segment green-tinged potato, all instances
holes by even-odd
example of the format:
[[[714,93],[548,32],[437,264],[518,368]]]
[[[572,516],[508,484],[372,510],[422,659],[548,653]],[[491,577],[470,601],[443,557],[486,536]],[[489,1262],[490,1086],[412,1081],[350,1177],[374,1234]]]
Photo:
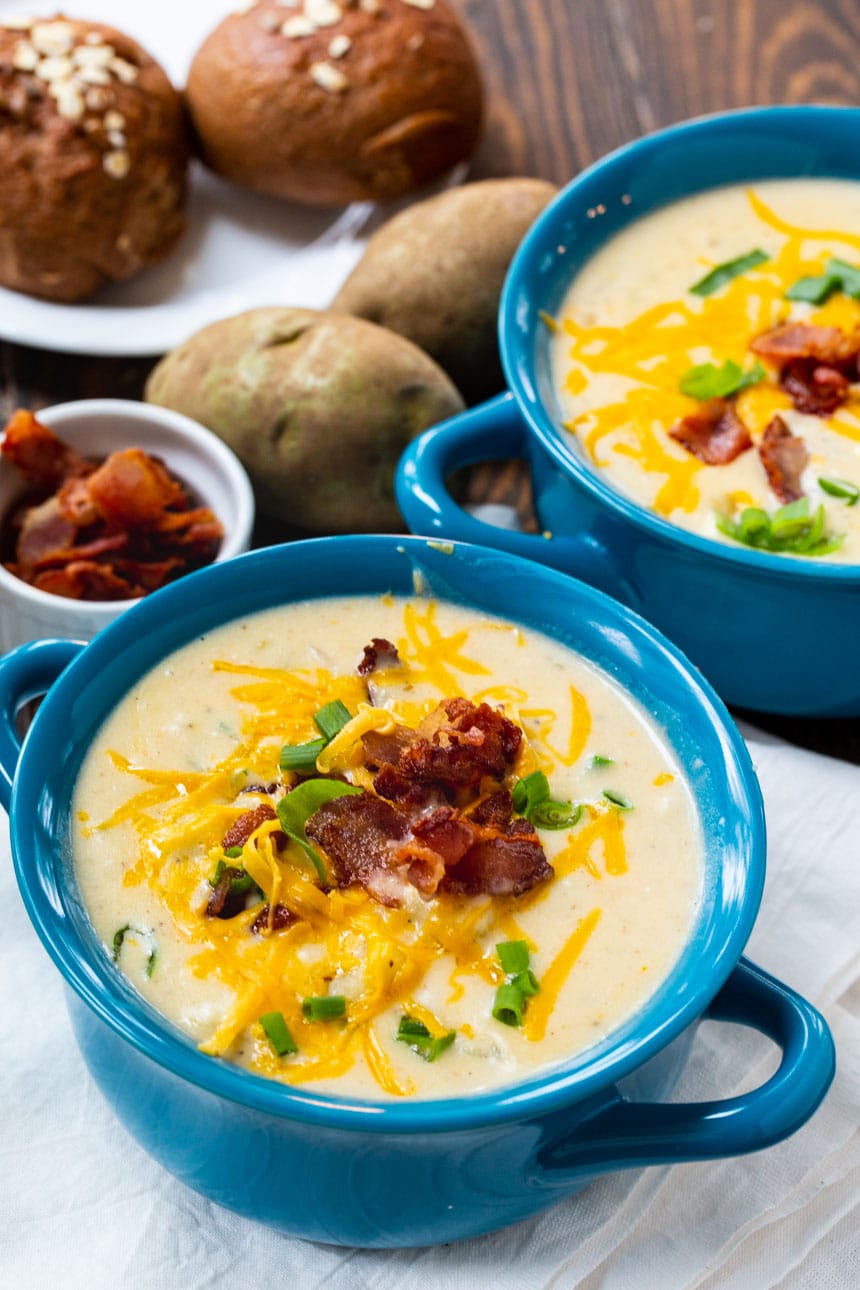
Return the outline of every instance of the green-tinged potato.
[[[500,295],[507,268],[525,232],[558,190],[551,183],[536,179],[512,178],[477,182],[459,187],[413,205],[391,219],[371,237],[365,253],[336,296],[331,308],[376,322],[412,340],[436,360],[470,402],[497,392],[504,384],[497,343],[497,315]]]
[[[238,455],[251,477],[260,511],[283,525],[321,532],[355,532],[403,528],[393,497],[393,472],[400,453],[411,439],[431,425],[463,409],[462,398],[446,375],[416,346],[382,327],[345,315],[298,308],[260,308],[208,325],[163,359],[149,377],[146,400],[191,416],[221,437]]]

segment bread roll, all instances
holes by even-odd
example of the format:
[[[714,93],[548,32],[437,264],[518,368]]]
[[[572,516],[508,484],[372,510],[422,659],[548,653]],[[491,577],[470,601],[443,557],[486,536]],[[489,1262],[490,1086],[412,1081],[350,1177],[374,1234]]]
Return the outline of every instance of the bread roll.
[[[389,200],[422,187],[471,153],[478,137],[482,112],[482,90],[478,69],[462,24],[444,0],[297,0],[291,7],[273,0],[263,0],[227,17],[201,46],[190,67],[186,96],[204,160],[224,177],[263,193],[308,204],[336,205],[363,199]]]
[[[184,228],[187,143],[181,99],[158,64],[134,41],[108,25],[57,16],[50,19],[0,19],[0,173],[4,179],[0,209],[0,285],[46,299],[67,302],[85,299],[107,282],[125,280],[167,255]]]

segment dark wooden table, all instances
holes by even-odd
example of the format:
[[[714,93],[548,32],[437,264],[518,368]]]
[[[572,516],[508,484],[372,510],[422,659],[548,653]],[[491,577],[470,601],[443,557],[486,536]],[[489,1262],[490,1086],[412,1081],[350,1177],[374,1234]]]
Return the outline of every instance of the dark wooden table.
[[[459,0],[472,32],[488,88],[488,118],[484,138],[473,167],[473,177],[515,174],[537,175],[562,183],[601,155],[636,136],[690,116],[743,105],[790,102],[860,103],[860,7],[855,0]],[[153,359],[80,358],[2,343],[2,413],[20,406],[38,407],[68,399],[103,396],[139,398]],[[755,722],[798,744],[860,763],[860,721],[801,720],[753,715]],[[513,501],[527,518],[530,510],[528,482],[519,466],[474,471],[470,487],[472,499]]]

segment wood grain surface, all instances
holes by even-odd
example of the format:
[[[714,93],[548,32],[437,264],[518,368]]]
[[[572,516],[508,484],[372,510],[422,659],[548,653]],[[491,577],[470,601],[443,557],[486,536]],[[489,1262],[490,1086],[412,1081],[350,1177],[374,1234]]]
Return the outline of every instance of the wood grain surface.
[[[473,178],[524,173],[564,183],[600,155],[644,133],[693,115],[753,104],[801,102],[860,103],[860,4],[855,0],[459,0],[484,72],[488,95],[487,124],[472,170]],[[3,415],[20,406],[38,407],[72,398],[107,396],[138,398],[153,360],[84,358],[0,343]],[[756,722],[799,744],[860,763],[860,721],[823,721],[755,716]],[[483,467],[473,472],[469,489],[472,499],[513,502],[527,520],[530,514],[528,482],[519,465]]]

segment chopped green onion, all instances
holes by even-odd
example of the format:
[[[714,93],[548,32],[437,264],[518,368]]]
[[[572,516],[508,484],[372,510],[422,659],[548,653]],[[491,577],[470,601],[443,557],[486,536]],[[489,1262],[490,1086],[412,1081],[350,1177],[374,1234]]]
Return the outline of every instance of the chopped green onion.
[[[126,933],[133,929],[130,924],[126,924],[115,932],[112,945],[112,958],[117,961]]]
[[[582,814],[582,805],[564,801],[549,800],[539,804],[529,812],[527,818],[535,827],[550,830],[560,830],[572,828],[577,824]]]
[[[520,991],[525,998],[532,997],[540,992],[540,985],[533,971],[529,969],[525,969],[514,976],[512,982]]]
[[[835,292],[841,288],[841,278],[837,275],[829,274],[818,276],[809,276],[798,279],[785,293],[786,298],[793,301],[801,301],[817,305],[822,304]]]
[[[314,721],[326,741],[332,740],[352,719],[350,712],[340,700],[335,700],[321,707],[314,715]]]
[[[519,986],[512,982],[507,982],[497,988],[492,1013],[493,1017],[503,1024],[514,1027],[521,1026],[526,1006],[525,997]]]
[[[603,797],[613,805],[617,807],[621,810],[633,810],[633,804],[630,799],[614,790],[606,789],[603,792]]]
[[[539,803],[548,799],[550,795],[549,781],[543,771],[536,771],[517,781],[512,794],[512,802],[514,810],[521,814],[528,814],[531,809]]]
[[[294,771],[300,773],[314,773],[316,769],[316,759],[326,746],[327,740],[320,738],[301,745],[284,745],[280,751],[279,766],[282,771]]]
[[[771,517],[759,508],[745,508],[737,521],[721,514],[714,517],[718,530],[734,540],[748,546],[773,552],[799,554],[818,557],[839,549],[844,539],[844,535],[826,535],[824,507],[820,506],[810,516],[808,498],[804,497],[777,509]]]
[[[829,495],[845,501],[847,506],[854,506],[860,497],[860,487],[847,480],[819,477],[818,483],[822,490]]]
[[[701,297],[709,296],[719,290],[733,279],[769,260],[769,256],[759,249],[755,249],[746,254],[716,266],[689,288],[690,292]]]
[[[860,297],[860,267],[854,266],[838,258],[831,258],[825,268],[825,273],[832,276],[838,277],[843,292],[847,295],[854,298]]]
[[[614,764],[614,759],[603,755],[594,755],[591,759],[589,765],[589,769],[609,766]]]
[[[243,853],[243,848],[240,844],[236,846],[232,846],[224,849],[224,856],[228,858],[233,859],[241,857]]]
[[[682,393],[699,400],[728,397],[761,382],[766,376],[766,372],[762,364],[757,360],[750,369],[744,371],[734,360],[726,360],[719,368],[711,362],[693,366],[680,378],[679,387]]]
[[[808,531],[810,522],[808,498],[804,496],[779,508],[772,516],[770,521],[772,537],[778,540],[790,539],[801,536]]]
[[[346,1013],[346,998],[341,995],[324,995],[305,998],[302,1003],[302,1012],[305,1018],[312,1021],[324,1021],[344,1017]]]
[[[307,839],[305,828],[308,819],[327,801],[346,795],[362,793],[360,788],[340,781],[323,779],[311,779],[299,784],[277,803],[277,814],[283,831],[302,848],[316,869],[322,883],[326,884],[328,880],[323,860]]]
[[[530,959],[529,949],[526,940],[501,942],[496,944],[496,951],[505,973],[512,976],[524,971],[528,968]]]
[[[277,1055],[281,1056],[290,1055],[298,1052],[298,1047],[291,1035],[281,1011],[273,1011],[260,1016],[259,1022]]]
[[[395,1039],[407,1044],[426,1061],[432,1062],[455,1041],[456,1032],[452,1030],[441,1036],[432,1036],[428,1028],[420,1021],[407,1014],[401,1017]]]
[[[769,515],[762,508],[750,507],[744,509],[739,520],[739,526],[740,540],[749,545],[757,545],[760,539],[768,539],[771,529],[771,523]]]

